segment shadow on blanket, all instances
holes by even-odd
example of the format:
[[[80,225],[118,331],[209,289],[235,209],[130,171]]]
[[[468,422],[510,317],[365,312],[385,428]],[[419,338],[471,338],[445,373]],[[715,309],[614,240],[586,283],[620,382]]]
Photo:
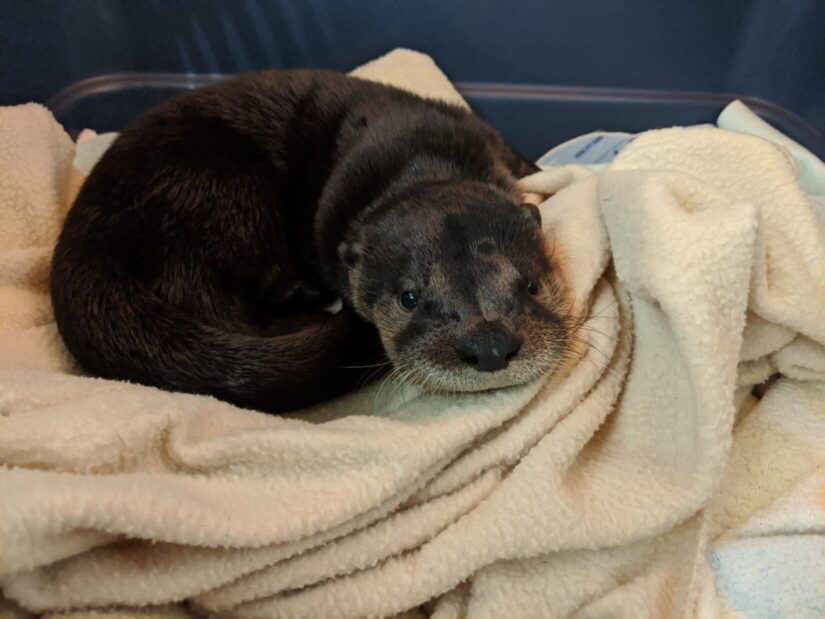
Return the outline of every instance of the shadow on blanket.
[[[566,258],[565,272],[588,319],[580,334],[586,353],[567,375],[486,394],[439,396],[377,386],[316,409],[310,421],[258,415],[215,400],[78,376],[57,336],[47,297],[48,261],[62,216],[101,137],[76,147],[43,107],[31,105],[0,109],[0,512],[0,579],[4,596],[31,611],[150,607],[145,612],[182,616],[184,607],[161,606],[187,600],[189,607],[232,617],[350,617],[390,615],[417,608],[415,616],[462,617],[630,617],[711,616],[736,607],[737,564],[749,531],[780,530],[790,514],[823,539],[825,517],[822,445],[825,441],[825,240],[785,152],[762,139],[711,128],[678,128],[643,133],[600,175],[581,168],[550,168],[524,180],[524,190],[548,197],[541,205],[544,226]],[[400,50],[367,67],[362,74],[377,79],[415,76],[402,85],[450,100],[459,97],[429,58]],[[783,377],[751,411],[750,388],[778,371]],[[797,482],[805,492],[778,503]]]

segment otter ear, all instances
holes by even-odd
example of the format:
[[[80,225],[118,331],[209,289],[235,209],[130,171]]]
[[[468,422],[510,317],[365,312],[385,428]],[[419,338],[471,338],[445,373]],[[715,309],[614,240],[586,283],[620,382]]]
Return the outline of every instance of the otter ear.
[[[358,242],[354,242],[350,243],[346,242],[341,242],[338,247],[338,254],[343,263],[349,268],[354,268],[360,259],[364,254],[364,248],[362,244]]]
[[[541,214],[539,208],[534,204],[526,202],[519,205],[521,209],[524,216],[534,221],[538,227],[541,227]]]

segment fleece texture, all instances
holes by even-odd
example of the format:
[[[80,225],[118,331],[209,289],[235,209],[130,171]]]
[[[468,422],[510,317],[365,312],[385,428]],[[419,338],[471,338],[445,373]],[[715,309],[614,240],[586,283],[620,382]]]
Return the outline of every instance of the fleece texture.
[[[798,182],[793,160],[782,148],[756,137],[705,127],[668,129],[641,134],[600,174],[581,168],[549,168],[523,180],[524,192],[541,197],[542,222],[583,321],[575,364],[529,385],[480,394],[432,395],[407,386],[380,384],[296,416],[273,417],[211,399],[83,376],[66,353],[49,312],[48,267],[59,224],[102,138],[75,146],[45,108],[29,105],[0,109],[0,585],[10,612],[110,617],[180,617],[193,609],[230,617],[624,617],[803,616],[823,600],[820,554],[825,533],[825,362],[825,236]],[[431,59],[399,50],[364,69],[370,79],[388,80],[439,98],[464,104]],[[753,386],[778,373],[782,376],[758,403],[749,393]],[[741,594],[761,586],[759,597]]]

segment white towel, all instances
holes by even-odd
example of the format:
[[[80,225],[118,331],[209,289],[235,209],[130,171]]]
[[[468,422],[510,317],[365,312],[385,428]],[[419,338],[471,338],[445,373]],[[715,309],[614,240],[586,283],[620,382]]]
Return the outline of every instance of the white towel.
[[[783,134],[753,113],[743,102],[736,100],[727,105],[717,119],[717,125],[722,128],[760,137],[783,147],[794,159],[799,169],[799,181],[802,188],[808,194],[819,196],[825,196],[825,163],[808,150]]]
[[[165,605],[184,600],[197,607],[235,617],[380,617],[413,609],[437,617],[639,617],[714,616],[726,602],[718,595],[706,553],[709,539],[737,523],[729,508],[714,508],[725,472],[739,392],[749,386],[742,363],[773,359],[797,340],[805,343],[792,360],[812,379],[822,380],[810,358],[821,354],[825,243],[785,153],[761,139],[709,128],[659,130],[641,135],[600,175],[550,168],[525,180],[526,191],[555,194],[541,205],[543,221],[577,301],[591,316],[580,333],[584,355],[570,370],[526,386],[487,393],[439,396],[375,386],[312,411],[305,418],[274,417],[234,408],[217,400],[74,375],[47,314],[44,275],[55,227],[39,232],[37,221],[54,222],[66,206],[45,190],[20,200],[16,174],[4,174],[0,222],[23,213],[35,228],[20,244],[31,256],[15,259],[14,250],[0,249],[0,282],[12,289],[22,310],[0,323],[0,333],[10,335],[0,367],[0,581],[5,596],[31,611]],[[63,186],[72,154],[51,139],[0,141],[0,161],[15,162],[19,151],[45,170],[62,170],[48,187]],[[8,108],[0,111],[0,136],[28,119],[62,135],[43,108]],[[811,396],[797,405],[813,419],[823,399]],[[735,484],[723,488],[728,498],[740,491]]]

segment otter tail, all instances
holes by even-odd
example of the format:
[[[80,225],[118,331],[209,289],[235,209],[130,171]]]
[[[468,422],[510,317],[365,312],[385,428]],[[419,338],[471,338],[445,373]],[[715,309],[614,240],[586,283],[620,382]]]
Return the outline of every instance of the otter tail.
[[[74,269],[69,261],[59,259],[59,247],[52,268],[52,298],[58,329],[67,347],[85,369],[104,378],[127,380],[169,390],[211,395],[243,407],[272,412],[280,412],[306,407],[352,389],[365,380],[368,370],[362,366],[380,360],[380,344],[374,328],[350,311],[344,311],[292,333],[270,337],[227,331],[199,322],[179,309],[166,303],[140,284],[126,277],[114,278],[96,273],[88,264]]]

